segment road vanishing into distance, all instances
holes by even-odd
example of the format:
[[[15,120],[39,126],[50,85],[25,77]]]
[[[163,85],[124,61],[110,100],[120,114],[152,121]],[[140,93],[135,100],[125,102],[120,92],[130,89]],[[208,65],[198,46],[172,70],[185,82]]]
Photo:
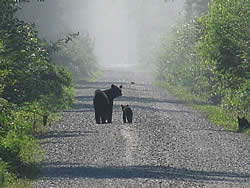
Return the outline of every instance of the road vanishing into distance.
[[[103,77],[96,82],[78,82],[75,88],[76,100],[72,109],[64,111],[62,119],[41,138],[42,147],[47,151],[47,155],[42,164],[42,173],[38,181],[33,184],[35,188],[135,188],[154,187],[152,188],[169,187],[220,187],[224,188],[231,187],[250,188],[250,137],[244,134],[225,130],[220,127],[209,122],[205,116],[173,97],[165,89],[154,87],[153,78],[149,73],[132,71],[126,68],[111,68],[105,70]],[[109,89],[112,84],[123,85],[122,96],[114,100],[113,119],[113,124],[95,124],[95,120],[93,104],[93,96],[96,89]],[[121,104],[129,104],[134,112],[133,124],[123,124]]]

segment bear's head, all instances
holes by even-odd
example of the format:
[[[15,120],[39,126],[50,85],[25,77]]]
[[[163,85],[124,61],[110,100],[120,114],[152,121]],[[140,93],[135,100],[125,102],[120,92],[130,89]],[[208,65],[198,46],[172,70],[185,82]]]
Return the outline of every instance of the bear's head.
[[[120,85],[120,87],[115,86],[117,85],[112,84],[111,87],[112,93],[114,98],[121,96],[122,96],[122,90],[121,92],[122,85]]]
[[[125,108],[128,108],[130,106],[128,105],[122,105],[121,103],[121,107],[124,112]]]

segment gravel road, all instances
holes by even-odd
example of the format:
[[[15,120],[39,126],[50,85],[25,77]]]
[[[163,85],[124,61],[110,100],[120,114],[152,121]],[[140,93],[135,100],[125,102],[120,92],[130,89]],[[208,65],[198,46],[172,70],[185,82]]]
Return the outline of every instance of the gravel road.
[[[244,134],[225,130],[218,126],[211,123],[200,113],[184,105],[179,101],[172,97],[163,89],[152,86],[153,79],[149,74],[141,72],[133,72],[124,68],[120,69],[105,69],[104,77],[97,82],[88,83],[86,82],[78,83],[75,90],[76,96],[76,102],[71,110],[63,112],[63,117],[41,140],[41,144],[48,153],[43,163],[41,178],[33,186],[37,188],[82,188],[123,187],[128,188],[159,187],[240,187],[245,188],[250,187],[250,137]],[[95,89],[109,89],[112,83],[123,86],[123,96],[114,100],[113,124],[95,125],[93,104],[92,100]],[[134,122],[130,124],[122,124],[122,117],[121,104],[129,104],[134,112]],[[136,84],[131,84],[132,80]]]

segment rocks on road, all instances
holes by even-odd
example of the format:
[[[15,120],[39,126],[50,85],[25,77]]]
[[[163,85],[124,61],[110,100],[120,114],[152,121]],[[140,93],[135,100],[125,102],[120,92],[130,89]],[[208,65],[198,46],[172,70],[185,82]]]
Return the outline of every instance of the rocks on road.
[[[41,144],[47,152],[47,156],[42,165],[42,173],[39,181],[34,184],[36,188],[93,187],[218,187],[250,187],[250,140],[249,136],[239,133],[228,131],[211,123],[200,113],[184,105],[165,91],[152,85],[153,78],[146,72],[135,72],[128,70],[111,69],[104,72],[104,77],[97,82],[90,83],[84,82],[76,84],[76,101],[71,110],[63,112],[63,117],[41,140]],[[109,88],[111,84],[123,85],[123,96],[114,100],[113,119],[113,124],[95,124],[93,103],[92,99],[95,89],[104,89]],[[129,104],[133,111],[134,115],[133,124],[123,124],[121,104]]]

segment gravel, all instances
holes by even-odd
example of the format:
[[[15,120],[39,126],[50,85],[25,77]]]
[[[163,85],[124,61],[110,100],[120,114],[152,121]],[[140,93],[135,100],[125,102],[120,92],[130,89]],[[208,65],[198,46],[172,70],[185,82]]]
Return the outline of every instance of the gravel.
[[[245,188],[250,187],[250,137],[244,134],[225,130],[220,127],[209,122],[204,115],[193,109],[184,105],[165,90],[152,85],[153,77],[147,72],[134,72],[128,69],[116,69],[105,70],[104,77],[97,82],[80,82],[75,86],[76,101],[71,110],[64,111],[62,119],[54,126],[48,132],[41,140],[42,147],[48,152],[46,158],[43,162],[41,176],[33,187],[40,188],[73,188],[84,187],[88,188],[117,187],[221,187],[240,187]],[[114,100],[113,124],[95,124],[92,100],[95,89],[105,89],[110,87],[112,83],[123,86],[123,96]],[[130,104],[134,114],[133,124],[123,124],[120,104]]]

